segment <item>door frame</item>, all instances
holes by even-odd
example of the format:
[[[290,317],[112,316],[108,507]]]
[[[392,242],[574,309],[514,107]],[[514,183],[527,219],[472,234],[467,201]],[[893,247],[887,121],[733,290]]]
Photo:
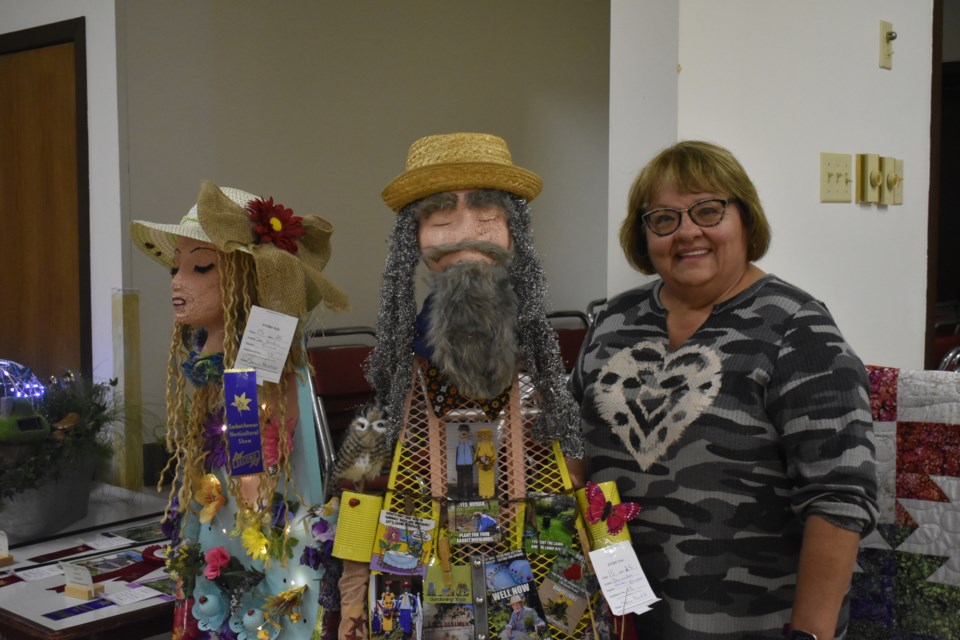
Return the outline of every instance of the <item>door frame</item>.
[[[90,248],[89,166],[85,32],[85,17],[77,18],[48,24],[0,35],[0,55],[49,46],[72,43],[74,47],[76,99],[76,145],[78,238],[78,267],[81,372],[92,380],[92,330],[91,305]]]

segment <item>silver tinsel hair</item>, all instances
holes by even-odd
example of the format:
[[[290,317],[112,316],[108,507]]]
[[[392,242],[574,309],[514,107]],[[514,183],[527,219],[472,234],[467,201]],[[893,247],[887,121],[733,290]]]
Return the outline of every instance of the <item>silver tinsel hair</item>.
[[[506,211],[514,253],[508,268],[512,285],[519,299],[518,338],[522,366],[539,395],[540,411],[533,426],[533,438],[545,444],[558,439],[564,454],[579,459],[584,452],[578,408],[566,387],[566,378],[555,333],[547,318],[544,304],[546,285],[542,268],[534,248],[530,222],[530,207],[524,199],[509,195],[512,211]],[[415,296],[415,275],[420,256],[418,241],[418,223],[415,215],[416,203],[410,203],[400,211],[389,242],[389,250],[383,277],[377,327],[378,343],[366,364],[367,379],[375,389],[379,401],[389,415],[391,442],[396,441],[403,419],[406,399],[412,376],[414,335],[417,312]]]

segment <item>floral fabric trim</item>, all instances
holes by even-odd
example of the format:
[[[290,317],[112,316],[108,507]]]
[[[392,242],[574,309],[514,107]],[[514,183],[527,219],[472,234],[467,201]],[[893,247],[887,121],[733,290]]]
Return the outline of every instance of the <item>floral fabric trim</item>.
[[[431,364],[426,368],[427,388],[427,394],[435,414],[440,417],[446,414],[450,409],[459,404],[465,396],[441,374],[437,367]],[[509,402],[510,386],[508,386],[494,398],[486,399],[475,399],[483,412],[490,421],[495,420]]]

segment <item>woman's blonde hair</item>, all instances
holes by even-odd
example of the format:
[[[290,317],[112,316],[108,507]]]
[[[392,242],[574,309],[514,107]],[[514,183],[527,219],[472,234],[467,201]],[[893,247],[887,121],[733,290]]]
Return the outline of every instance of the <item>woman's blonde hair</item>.
[[[205,472],[204,428],[209,416],[224,408],[222,383],[218,380],[209,382],[189,393],[182,365],[189,359],[192,328],[177,324],[174,329],[167,362],[167,422],[166,447],[173,453],[167,467],[176,471],[178,481],[172,484],[168,498],[167,516],[176,497],[182,513],[195,510],[191,500]],[[218,250],[217,268],[224,316],[224,369],[231,369],[235,364],[242,335],[252,306],[258,304],[256,265],[251,254],[239,251],[226,253]],[[284,496],[297,494],[292,478],[289,460],[290,449],[286,428],[286,406],[287,388],[293,379],[289,374],[306,365],[306,356],[301,339],[299,325],[279,383],[264,382],[259,399],[262,424],[267,420],[265,414],[272,408],[278,424],[278,451],[281,462],[278,476],[284,483],[282,487],[275,487],[269,482],[260,482],[258,503],[271,503],[274,489]],[[231,476],[229,490],[238,505],[238,519],[244,516],[240,494],[240,480]]]
[[[663,150],[642,169],[632,184],[628,201],[628,211],[619,233],[620,244],[630,265],[644,274],[656,273],[647,249],[647,238],[642,217],[663,186],[671,186],[681,193],[713,192],[738,204],[747,238],[747,262],[756,261],[766,253],[771,239],[771,231],[755,187],[738,161],[727,149],[707,142],[690,140],[680,142]]]

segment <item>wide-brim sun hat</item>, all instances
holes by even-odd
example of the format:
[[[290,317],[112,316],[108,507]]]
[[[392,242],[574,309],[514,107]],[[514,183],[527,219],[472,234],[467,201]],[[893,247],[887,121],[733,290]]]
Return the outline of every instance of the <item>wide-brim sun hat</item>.
[[[398,211],[408,204],[435,193],[468,189],[496,189],[511,193],[531,202],[542,190],[542,179],[533,172],[513,164],[512,157],[505,140],[497,136],[483,133],[453,133],[427,136],[417,140],[409,147],[405,171],[392,180],[382,191],[381,197],[390,209]]]
[[[131,238],[135,245],[148,256],[166,268],[172,268],[174,263],[174,253],[178,236],[205,242],[212,242],[200,224],[197,205],[195,203],[187,214],[182,218],[179,224],[167,224],[136,220],[131,222]],[[239,189],[227,187],[219,187],[222,193],[235,203],[243,207],[250,201],[259,197]]]
[[[203,181],[197,203],[177,225],[136,221],[132,222],[131,235],[134,243],[151,258],[168,268],[173,266],[173,256],[178,236],[209,242],[222,252],[240,251],[252,254],[257,274],[257,292],[260,306],[300,318],[320,303],[335,311],[349,308],[349,298],[321,273],[330,258],[332,225],[321,217],[313,215],[298,217],[283,206],[238,189],[219,187],[211,181]]]

